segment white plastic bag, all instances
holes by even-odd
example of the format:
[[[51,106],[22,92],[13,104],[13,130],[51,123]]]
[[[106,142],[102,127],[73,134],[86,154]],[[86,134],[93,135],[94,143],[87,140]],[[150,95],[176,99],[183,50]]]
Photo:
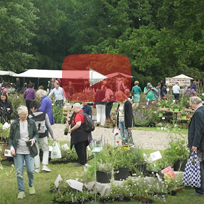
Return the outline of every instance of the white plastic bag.
[[[56,140],[53,144],[53,148],[51,154],[51,159],[58,159],[62,157],[61,154],[60,146],[58,142],[57,144]]]

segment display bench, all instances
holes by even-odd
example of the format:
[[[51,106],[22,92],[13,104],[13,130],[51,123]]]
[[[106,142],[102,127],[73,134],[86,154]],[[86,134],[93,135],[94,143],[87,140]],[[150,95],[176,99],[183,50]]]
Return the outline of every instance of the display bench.
[[[158,117],[162,119],[167,118],[170,120],[175,120],[175,122],[177,122],[181,124],[182,128],[187,128],[191,118],[194,112],[194,110],[185,108],[181,111],[174,111],[168,108],[160,108],[159,111],[162,112],[162,111],[164,112],[163,115],[159,115]],[[187,116],[183,118],[181,114],[183,113],[181,112],[184,112],[189,113],[185,115]]]
[[[111,183],[101,183],[93,181],[86,184],[85,185],[86,188],[91,191],[96,187],[96,191],[102,196],[109,195],[111,190]],[[155,185],[159,182],[157,177],[143,177],[145,178],[139,177],[128,177],[139,182],[139,180],[141,180],[149,184],[150,185]],[[184,172],[178,171],[174,171],[176,177],[176,181],[179,177],[183,177]],[[112,180],[111,182],[116,185],[121,186],[122,184],[125,180],[118,181],[116,180]]]

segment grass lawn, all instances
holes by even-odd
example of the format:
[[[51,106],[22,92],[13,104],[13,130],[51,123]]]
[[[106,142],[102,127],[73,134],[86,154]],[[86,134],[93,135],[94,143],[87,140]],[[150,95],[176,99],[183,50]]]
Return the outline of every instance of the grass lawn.
[[[36,195],[29,195],[28,190],[26,169],[24,168],[24,179],[26,197],[22,200],[17,200],[16,198],[18,193],[17,186],[16,175],[14,170],[11,166],[7,166],[3,165],[3,170],[0,170],[0,204],[48,204],[52,203],[53,195],[49,191],[51,181],[52,183],[56,178],[60,174],[64,180],[70,179],[74,179],[79,178],[83,171],[83,167],[75,167],[75,163],[69,163],[67,164],[49,164],[49,166],[52,171],[49,173],[43,172],[35,173],[34,185],[36,190]],[[179,193],[175,196],[168,195],[165,201],[170,204],[190,204],[194,203],[199,204],[204,204],[204,197],[195,197],[187,195],[195,191],[192,189],[183,189],[183,193]],[[147,149],[143,151],[148,155],[156,150]],[[163,199],[159,200],[155,199],[155,204],[164,203]],[[136,203],[141,203],[134,200],[130,202],[127,202],[131,204]],[[143,130],[150,130],[150,128],[140,128]],[[3,164],[9,163],[9,161],[4,161]],[[61,145],[68,142],[60,142]],[[92,159],[89,163],[95,162]],[[3,201],[6,197],[7,202]],[[151,132],[153,129],[151,127]],[[122,204],[124,202],[119,202]]]
[[[136,130],[152,131],[163,132],[168,132],[165,130],[158,130],[157,127],[134,127],[131,129]],[[170,132],[174,133],[187,134],[188,133],[188,129],[184,129],[182,127],[179,131],[178,129],[176,130],[171,130]]]
[[[70,163],[68,164],[62,164],[54,165],[50,164],[49,167],[53,170],[49,173],[42,172],[35,175],[35,179],[34,183],[36,190],[36,195],[28,195],[28,188],[26,184],[27,183],[26,172],[24,172],[25,184],[25,189],[26,197],[22,200],[18,200],[14,198],[17,196],[17,186],[15,173],[14,171],[7,176],[6,177],[6,172],[10,171],[12,167],[6,166],[2,166],[5,168],[2,170],[0,170],[1,175],[5,175],[0,180],[1,185],[0,188],[0,197],[3,193],[3,197],[7,196],[11,198],[10,202],[4,202],[9,204],[50,204],[52,200],[53,195],[49,191],[49,187],[51,182],[55,180],[59,173],[63,177],[61,178],[66,179],[74,179],[78,177],[84,169],[81,167],[76,168],[74,163]],[[179,193],[175,196],[168,195],[166,199],[166,203],[173,204],[190,204],[194,203],[199,204],[203,204],[204,200],[204,197],[197,197],[189,196],[188,194],[193,192],[194,190],[184,189],[183,193]],[[164,203],[164,200],[156,200],[155,204],[156,203]],[[136,203],[140,203],[134,200],[129,204]],[[3,204],[5,203],[1,202],[0,203]]]
[[[0,204],[50,204],[54,195],[49,192],[50,183],[54,181],[59,173],[63,179],[67,180],[68,179],[74,179],[79,178],[83,171],[83,167],[75,167],[75,163],[69,163],[67,164],[49,164],[49,166],[52,171],[49,173],[43,172],[35,173],[34,185],[36,189],[36,195],[29,195],[28,191],[27,180],[27,175],[24,171],[24,179],[26,197],[22,200],[18,200],[16,199],[18,192],[17,188],[17,184],[15,172],[11,166],[7,166],[3,165],[3,170],[0,170]],[[187,194],[191,193],[195,191],[192,189],[183,189],[183,193],[179,193],[175,196],[168,195],[165,201],[169,204],[190,204],[194,203],[199,204],[204,204],[204,197],[194,197]],[[155,199],[155,204],[164,203],[163,199],[159,200]],[[148,155],[156,150],[143,150]],[[134,200],[130,202],[127,202],[131,204],[136,203],[141,203]],[[10,162],[8,161],[4,161],[3,164]],[[92,159],[89,163],[95,162]],[[3,201],[7,197],[7,202]],[[62,142],[61,145],[64,143],[66,142]],[[119,202],[122,204],[124,202]]]

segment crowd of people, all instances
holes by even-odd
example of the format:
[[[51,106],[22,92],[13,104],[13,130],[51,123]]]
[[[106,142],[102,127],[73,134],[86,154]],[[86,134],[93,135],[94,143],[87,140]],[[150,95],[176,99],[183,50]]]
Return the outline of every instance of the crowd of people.
[[[48,90],[46,92],[42,86],[35,92],[34,88],[36,84],[29,82],[28,87],[23,94],[26,106],[20,106],[17,111],[19,117],[11,123],[9,141],[10,147],[14,160],[16,170],[18,187],[19,193],[17,198],[22,199],[25,197],[25,193],[23,177],[23,172],[24,162],[26,167],[28,176],[29,192],[31,194],[35,194],[35,189],[33,185],[34,173],[38,173],[41,171],[39,153],[40,146],[43,152],[42,167],[42,171],[50,172],[51,171],[48,165],[49,150],[48,141],[49,134],[55,142],[56,140],[52,130],[52,126],[54,123],[54,118],[52,110],[53,106],[51,99],[54,95],[55,104],[61,108],[62,108],[66,101],[65,91],[61,86],[61,80],[50,79]],[[142,90],[139,85],[139,81],[135,81],[131,90],[132,100],[132,104],[124,90],[123,84],[121,80],[118,87],[118,90],[113,91],[108,83],[103,84],[95,90],[94,104],[97,113],[96,118],[96,125],[99,126],[110,127],[111,119],[110,113],[114,102],[117,102],[117,106],[115,110],[117,116],[116,125],[120,130],[122,140],[122,144],[134,145],[132,137],[132,127],[134,126],[133,111],[133,107],[138,108],[139,106]],[[74,147],[79,158],[79,162],[76,167],[84,166],[87,162],[87,158],[86,149],[90,142],[92,137],[90,132],[86,132],[84,127],[85,123],[85,119],[82,113],[86,113],[92,119],[92,108],[85,102],[88,98],[84,97],[81,104],[76,102],[72,107],[73,113],[71,119],[67,124],[71,138],[71,148]],[[144,89],[144,92],[147,103],[153,101],[157,101],[165,99],[167,92],[167,86],[161,81],[154,88],[150,82]],[[5,86],[0,92],[0,110],[6,111],[7,115],[6,121],[10,121],[13,110],[11,102],[8,99],[8,93]],[[193,151],[200,147],[204,148],[202,139],[197,140],[197,135],[192,136],[195,131],[194,125],[190,125],[192,134],[189,137],[189,148]],[[179,84],[176,82],[172,89],[175,100],[179,100],[180,89]],[[68,99],[71,99],[74,93],[74,85],[69,81],[68,86],[69,92]],[[193,107],[200,107],[200,100],[198,97],[190,101],[190,105]],[[191,86],[185,88],[197,90],[196,82],[193,82]],[[204,194],[203,187],[203,179],[202,181],[202,188],[197,190],[196,193],[200,194]],[[197,114],[197,117],[204,117],[203,112]],[[40,100],[40,104],[35,100],[36,96]],[[201,169],[202,174],[202,178],[204,178],[203,171],[203,165]],[[197,127],[204,129],[204,125],[200,124],[203,127]]]

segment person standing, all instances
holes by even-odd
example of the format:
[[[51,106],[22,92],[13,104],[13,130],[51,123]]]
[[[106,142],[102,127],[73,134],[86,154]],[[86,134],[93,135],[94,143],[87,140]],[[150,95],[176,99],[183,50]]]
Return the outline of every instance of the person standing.
[[[51,171],[48,166],[47,168],[49,156],[48,134],[48,132],[49,132],[54,142],[55,141],[57,140],[54,137],[54,136],[51,125],[49,121],[49,118],[47,114],[39,110],[40,106],[40,104],[36,101],[32,101],[30,104],[31,114],[28,116],[36,122],[36,126],[38,127],[39,138],[37,144],[38,151],[38,155],[36,156],[35,157],[35,172],[39,173],[40,171],[40,164],[39,149],[39,145],[41,146],[43,153],[43,158],[42,165],[43,163],[42,171],[46,171],[49,172]]]
[[[19,94],[21,90],[21,88],[20,79],[18,78],[16,78],[16,86],[17,94]]]
[[[167,85],[165,83],[162,88],[161,94],[162,92],[161,98],[164,99],[165,99],[165,98],[167,94]]]
[[[106,102],[102,102],[105,97],[105,90],[103,86],[102,86],[100,90],[100,86],[96,93],[94,103],[96,108],[96,112],[97,126],[100,126],[98,125],[104,126],[105,124],[105,120],[106,116],[105,114],[106,106]]]
[[[1,117],[0,120],[1,123],[10,122],[11,118],[11,115],[13,111],[13,108],[11,103],[8,99],[8,97],[6,93],[5,92],[1,92],[0,95],[0,107],[1,115],[2,119]]]
[[[19,117],[19,119],[17,119],[11,124],[9,138],[9,142],[11,153],[13,157],[16,171],[17,181],[19,193],[18,195],[18,199],[23,199],[25,196],[24,181],[23,177],[24,167],[24,161],[26,166],[28,179],[29,193],[30,194],[35,194],[35,189],[33,185],[34,175],[34,156],[27,145],[26,141],[30,141],[32,147],[37,140],[38,138],[38,132],[34,121],[28,118],[28,111],[26,106],[20,106],[17,110]]]
[[[51,81],[48,83],[49,94],[54,88],[54,85],[55,79],[53,78],[49,80]]]
[[[34,84],[31,82],[28,84],[28,90],[27,88],[24,94],[23,93],[24,100],[25,98],[26,105],[28,109],[29,114],[30,112],[30,104],[35,98]]]
[[[54,118],[52,108],[52,104],[51,100],[47,95],[46,91],[45,91],[41,89],[40,89],[36,92],[36,96],[41,100],[41,106],[39,110],[43,111],[43,112],[47,113],[47,114],[49,118],[50,124],[53,125],[54,123]]]
[[[120,129],[120,133],[122,138],[122,143],[123,145],[127,144],[130,145],[134,145],[133,139],[132,136],[132,132],[131,132],[133,124],[133,113],[132,106],[130,102],[122,91],[119,91],[115,93],[116,100],[118,101],[117,112],[117,125]]]
[[[179,83],[177,82],[176,81],[175,85],[173,85],[172,89],[175,100],[178,101],[179,100],[179,96],[180,90]]]
[[[1,92],[5,92],[7,95],[8,98],[8,92],[7,85],[8,87],[8,82],[4,82],[2,85],[2,87],[0,89]]]
[[[161,89],[161,85],[159,82],[158,84],[155,88],[158,92],[155,91],[154,93],[155,97],[155,102],[158,103],[156,102],[160,101],[160,95],[161,91],[160,87]]]
[[[72,94],[73,96],[75,89],[74,91],[74,87],[71,80],[70,82],[69,80],[67,88],[67,96],[69,101],[73,100],[72,99]]]
[[[110,115],[114,100],[114,96],[113,92],[110,88],[110,85],[109,84],[106,84],[104,85],[105,89],[105,97],[102,101],[102,102],[106,102],[106,112],[105,110],[106,116],[106,126],[104,127],[109,128],[110,126],[110,122],[113,122],[111,121],[111,117]]]
[[[144,89],[144,93],[146,96],[147,104],[150,100],[151,103],[151,101],[155,101],[155,91],[157,94],[158,91],[150,84],[152,83],[147,83],[147,85]]]
[[[71,126],[69,126],[69,131],[67,132],[71,133],[71,148],[74,146],[76,150],[77,155],[78,155],[79,162],[80,163],[76,164],[76,167],[84,166],[87,162],[87,157],[86,148],[88,145],[88,137],[90,134],[91,133],[84,130],[85,129],[84,125],[85,125],[84,117],[80,112],[84,113],[83,112],[82,108],[81,110],[81,106],[79,103],[75,103],[73,106],[73,110],[75,113],[74,117],[73,117],[71,122]]]
[[[61,109],[64,103],[65,105],[66,99],[64,95],[64,91],[63,88],[59,86],[59,82],[57,81],[55,81],[54,86],[55,88],[49,93],[49,97],[51,97],[53,94],[55,97],[55,105],[58,105]]]
[[[139,81],[135,81],[134,83],[135,87],[134,85],[131,92],[132,92],[133,99],[133,103],[132,107],[136,106],[136,109],[139,105],[140,99],[140,95],[142,91],[139,85]]]
[[[188,129],[188,148],[190,148],[191,152],[198,152],[198,158],[200,153],[202,156],[200,160],[200,164],[201,180],[201,187],[199,188],[195,188],[195,193],[194,193],[190,195],[199,196],[204,196],[204,159],[203,161],[204,155],[203,156],[204,152],[204,106],[202,105],[202,101],[199,97],[195,96],[193,97],[191,97],[190,100],[189,104],[191,107],[191,108],[195,110],[195,112],[192,117]]]
[[[84,113],[88,114],[91,119],[92,117],[92,108],[86,103],[88,102],[82,102],[82,107],[83,105],[82,109]]]

